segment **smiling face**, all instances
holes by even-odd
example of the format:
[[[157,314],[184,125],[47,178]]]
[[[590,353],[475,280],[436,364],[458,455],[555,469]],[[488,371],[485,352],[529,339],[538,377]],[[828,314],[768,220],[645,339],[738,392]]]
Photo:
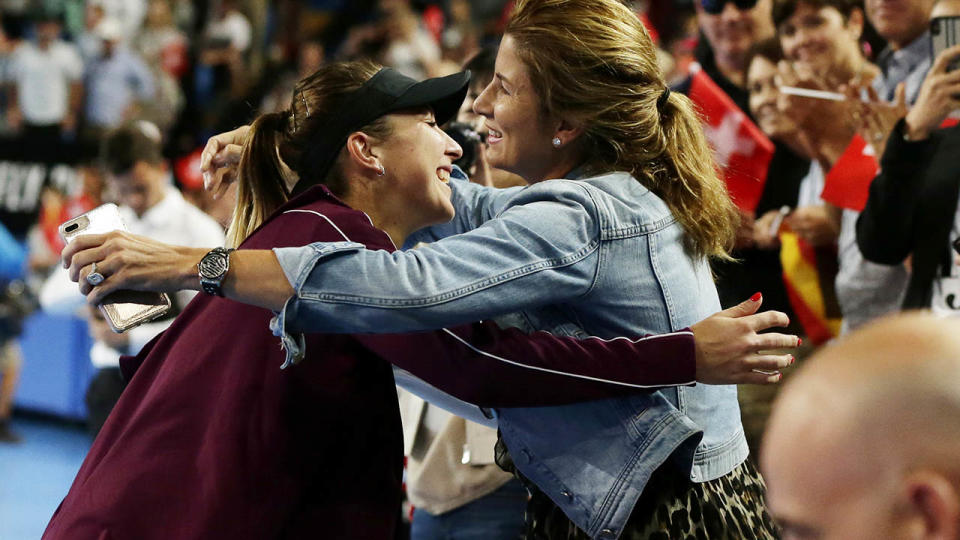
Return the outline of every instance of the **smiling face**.
[[[455,215],[448,184],[453,162],[461,156],[462,151],[458,144],[438,127],[431,109],[394,113],[387,116],[390,127],[390,137],[373,145],[373,152],[385,169],[384,181],[379,189],[380,216],[383,228],[395,227],[409,233],[425,226],[449,221]]]
[[[747,88],[749,92],[749,102],[750,110],[762,131],[772,138],[783,139],[796,132],[796,127],[787,115],[783,114],[778,107],[778,101],[779,93],[777,81],[777,66],[767,58],[757,55],[751,61],[747,74]]]
[[[561,177],[570,171],[562,164],[557,149],[552,146],[551,142],[556,133],[552,122],[544,117],[542,104],[530,81],[528,69],[518,54],[516,43],[508,34],[501,43],[496,60],[494,77],[474,102],[474,112],[484,117],[484,127],[487,131],[487,158],[491,166],[517,174],[532,183],[549,178]]]
[[[858,47],[858,42],[862,28],[862,13],[858,10],[853,10],[847,20],[835,7],[827,6],[819,7],[800,1],[792,14],[778,26],[778,34],[786,58],[806,65],[815,73],[822,75],[833,74],[844,80],[852,76],[863,62]]]
[[[880,36],[887,40],[890,47],[896,50],[908,45],[928,28],[928,19],[935,0],[866,0],[865,5],[867,17]]]
[[[774,30],[771,15],[771,0],[759,0],[753,8],[740,10],[733,2],[727,2],[720,14],[713,15],[704,11],[699,0],[695,0],[698,23],[715,54],[718,62],[741,69],[746,69],[743,65],[748,50],[755,43],[774,34]]]

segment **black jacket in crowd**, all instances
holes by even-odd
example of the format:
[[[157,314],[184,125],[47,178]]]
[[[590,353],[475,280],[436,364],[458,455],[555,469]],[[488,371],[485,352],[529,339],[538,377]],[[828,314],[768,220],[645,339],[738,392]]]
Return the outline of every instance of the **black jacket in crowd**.
[[[951,266],[953,253],[949,245],[949,235],[955,221],[960,193],[960,126],[935,131],[927,140],[910,142],[903,139],[904,123],[901,119],[892,133],[880,162],[881,171],[871,184],[868,202],[857,222],[857,242],[865,258],[877,263],[892,265],[900,264],[912,253],[912,270],[903,308],[925,308],[931,305],[933,283],[939,272],[948,273]]]

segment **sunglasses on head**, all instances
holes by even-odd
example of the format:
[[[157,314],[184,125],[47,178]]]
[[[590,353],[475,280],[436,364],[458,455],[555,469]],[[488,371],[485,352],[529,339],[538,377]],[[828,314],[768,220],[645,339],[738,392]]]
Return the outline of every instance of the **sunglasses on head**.
[[[757,0],[700,0],[703,8],[706,13],[713,15],[717,15],[721,13],[725,7],[726,3],[729,1],[733,2],[736,8],[742,11],[751,9],[756,6]]]

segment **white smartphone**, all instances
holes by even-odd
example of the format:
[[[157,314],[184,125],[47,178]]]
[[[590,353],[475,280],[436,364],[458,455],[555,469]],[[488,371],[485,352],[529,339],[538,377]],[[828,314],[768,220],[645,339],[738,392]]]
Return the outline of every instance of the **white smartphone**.
[[[165,293],[119,290],[107,295],[98,307],[112,329],[119,333],[164,315],[172,308],[169,296]],[[67,221],[60,225],[59,232],[65,242],[69,242],[78,236],[86,234],[101,234],[116,230],[126,230],[117,206],[111,203],[100,206],[82,215]]]

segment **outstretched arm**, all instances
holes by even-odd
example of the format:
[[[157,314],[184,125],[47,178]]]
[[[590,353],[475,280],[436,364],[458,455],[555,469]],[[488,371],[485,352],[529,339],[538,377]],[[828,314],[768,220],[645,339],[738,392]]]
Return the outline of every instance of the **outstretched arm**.
[[[195,266],[208,249],[172,246],[150,239],[122,232],[114,232],[104,235],[86,235],[78,237],[64,249],[63,258],[73,280],[81,283],[81,290],[94,305],[112,290],[125,289],[172,291],[183,289],[200,290]],[[697,380],[708,384],[751,383],[772,383],[778,380],[776,372],[792,362],[790,355],[769,355],[760,353],[775,349],[796,347],[798,339],[794,336],[776,333],[758,333],[769,328],[786,326],[789,322],[784,314],[772,311],[757,313],[762,301],[759,296],[735,307],[718,313],[692,326]],[[231,268],[224,287],[226,296],[238,301],[279,311],[295,292],[271,250],[240,250],[231,255]],[[98,287],[91,287],[84,279],[93,261],[98,261],[98,270],[107,277]],[[648,355],[638,352],[632,358],[647,359]]]

